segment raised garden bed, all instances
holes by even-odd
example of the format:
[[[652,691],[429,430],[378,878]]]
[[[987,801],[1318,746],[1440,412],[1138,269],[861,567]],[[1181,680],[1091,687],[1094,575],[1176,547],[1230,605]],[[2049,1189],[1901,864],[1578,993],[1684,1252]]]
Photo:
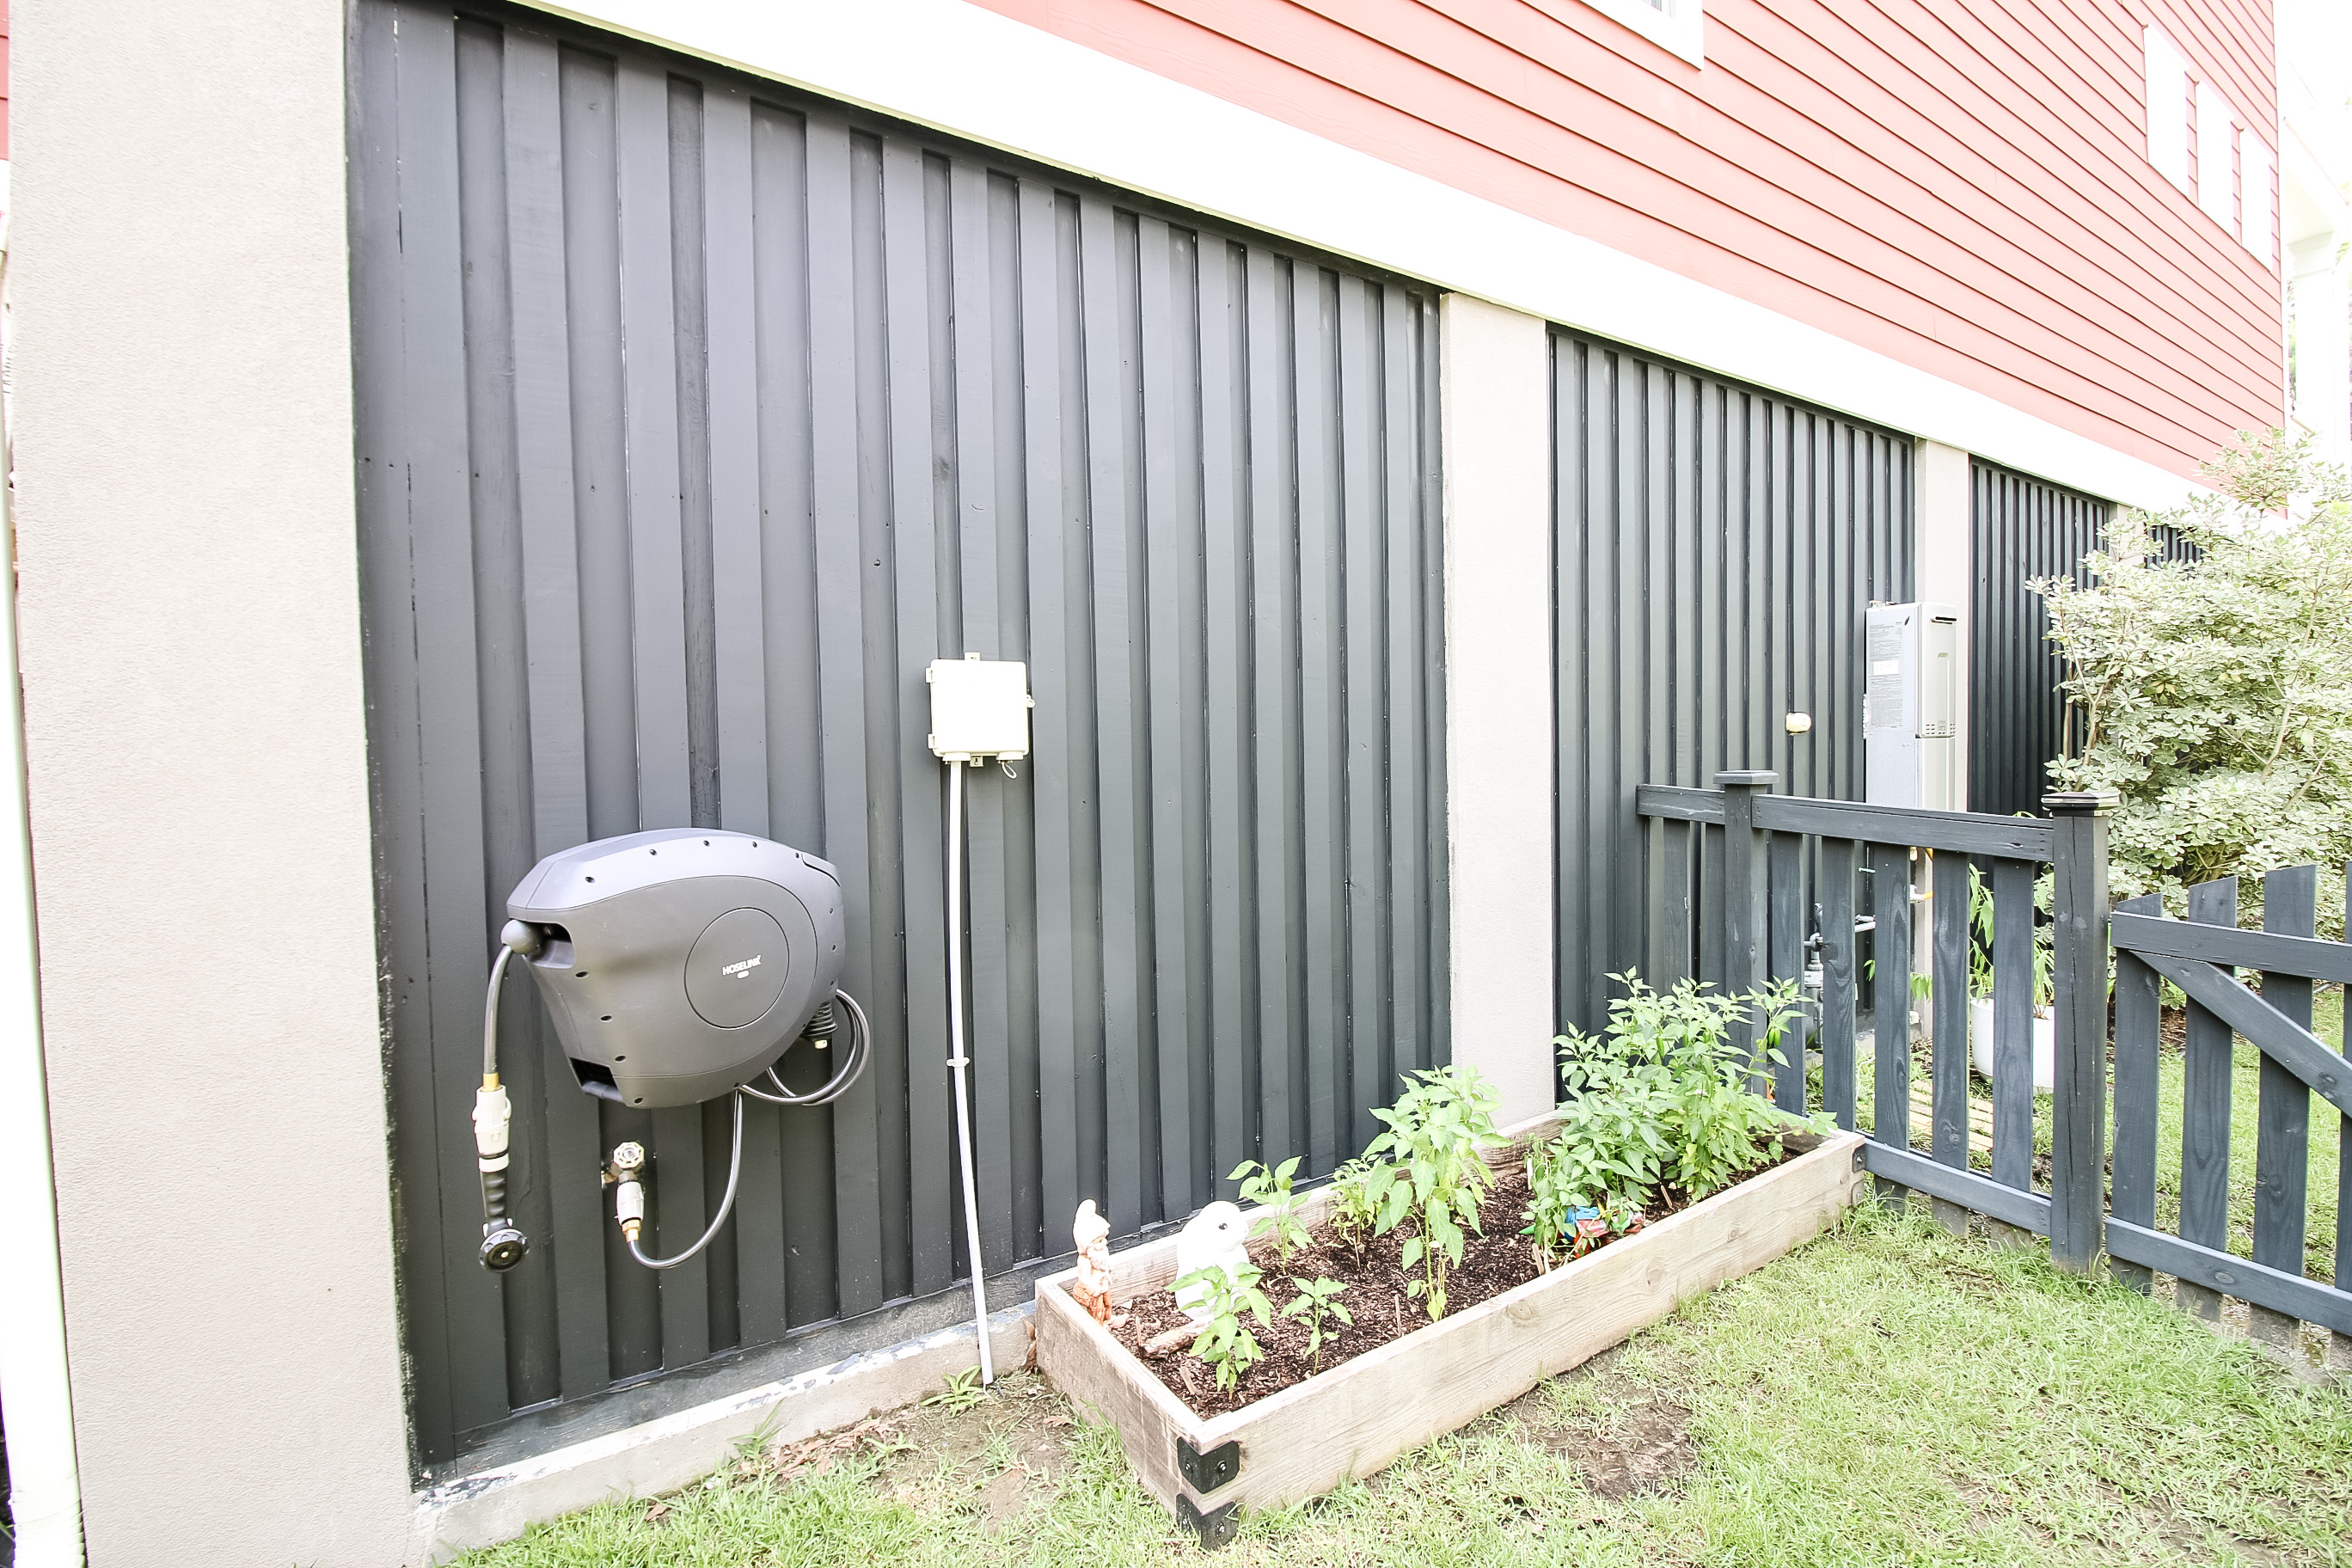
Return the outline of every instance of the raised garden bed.
[[[1243,1512],[1300,1501],[1379,1470],[1400,1454],[1475,1418],[1671,1313],[1678,1304],[1769,1262],[1826,1228],[1860,1194],[1859,1134],[1791,1135],[1791,1157],[1586,1255],[1491,1295],[1459,1294],[1445,1318],[1339,1359],[1328,1349],[1323,1371],[1233,1409],[1203,1379],[1197,1398],[1217,1413],[1201,1415],[1160,1375],[1168,1362],[1142,1359],[1072,1300],[1069,1272],[1039,1282],[1035,1324],[1038,1365],[1066,1394],[1112,1422],[1142,1482],[1207,1544],[1223,1544]],[[1141,1303],[1172,1285],[1178,1265],[1173,1237],[1114,1256],[1110,1295],[1118,1303]],[[1519,1146],[1551,1132],[1549,1116],[1507,1131],[1511,1147],[1494,1151],[1495,1163],[1508,1170]],[[1300,1218],[1311,1227],[1323,1222],[1328,1189],[1307,1194]]]

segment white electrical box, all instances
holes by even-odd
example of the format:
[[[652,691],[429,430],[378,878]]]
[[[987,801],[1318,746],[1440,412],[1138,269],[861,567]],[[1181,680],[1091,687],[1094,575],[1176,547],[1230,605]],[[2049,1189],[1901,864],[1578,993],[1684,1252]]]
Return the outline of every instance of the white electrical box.
[[[969,654],[963,660],[932,660],[925,674],[930,689],[930,750],[944,762],[963,763],[988,757],[1007,761],[1026,757],[1030,741],[1030,710],[1035,704],[1027,690],[1024,662],[985,660]]]
[[[1958,736],[1961,691],[1957,608],[1945,604],[1916,603],[1871,606],[1865,613],[1866,681],[1864,706],[1867,802],[1887,805],[1949,810],[1963,808],[1963,779]]]

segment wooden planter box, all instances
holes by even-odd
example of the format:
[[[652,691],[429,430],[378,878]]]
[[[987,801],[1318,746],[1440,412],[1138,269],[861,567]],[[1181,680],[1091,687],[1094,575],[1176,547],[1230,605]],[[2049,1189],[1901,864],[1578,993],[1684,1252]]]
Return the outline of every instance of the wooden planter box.
[[[1863,1190],[1860,1135],[1792,1138],[1805,1153],[1545,1275],[1238,1410],[1209,1419],[1195,1415],[1068,1295],[1068,1271],[1039,1281],[1034,1319],[1037,1363],[1059,1389],[1116,1425],[1129,1460],[1146,1486],[1209,1546],[1229,1541],[1241,1512],[1305,1500],[1381,1469],[1400,1454],[1458,1427],[1670,1314],[1678,1304],[1756,1268],[1826,1229]],[[1176,1268],[1173,1237],[1114,1256],[1113,1297],[1121,1302],[1171,1285]],[[1549,1131],[1549,1118],[1511,1130],[1515,1144]],[[1310,1226],[1322,1218],[1324,1191],[1318,1189],[1304,1214]]]

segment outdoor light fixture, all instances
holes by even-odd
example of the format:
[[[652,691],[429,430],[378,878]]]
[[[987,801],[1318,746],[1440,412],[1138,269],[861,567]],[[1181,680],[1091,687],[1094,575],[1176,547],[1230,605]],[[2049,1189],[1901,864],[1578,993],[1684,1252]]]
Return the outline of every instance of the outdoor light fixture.
[[[831,865],[772,839],[714,829],[676,828],[603,839],[544,858],[514,889],[489,977],[484,1024],[483,1079],[474,1113],[486,1220],[479,1261],[497,1272],[520,1262],[529,1242],[505,1214],[510,1102],[498,1073],[496,1025],[499,991],[509,961],[521,956],[536,982],[580,1089],[601,1099],[646,1110],[733,1099],[733,1135],[726,1194],[704,1236],[674,1258],[655,1259],[641,1249],[647,1155],[635,1141],[615,1147],[603,1178],[615,1189],[615,1215],[633,1257],[648,1268],[668,1268],[699,1253],[730,1216],[740,1175],[744,1096],[797,1107],[826,1104],[845,1092],[865,1069],[869,1037],[862,1009],[835,985],[844,962],[844,898]],[[801,1095],[786,1089],[775,1067],[798,1044],[829,1053],[846,1015],[846,1043],[824,1086]]]

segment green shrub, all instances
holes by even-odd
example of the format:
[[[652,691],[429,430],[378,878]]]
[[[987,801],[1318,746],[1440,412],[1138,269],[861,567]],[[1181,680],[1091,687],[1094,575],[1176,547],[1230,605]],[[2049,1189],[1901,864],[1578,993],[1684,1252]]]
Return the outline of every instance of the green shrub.
[[[1556,1137],[1530,1151],[1529,1235],[1540,1252],[1574,1251],[1573,1210],[1598,1208],[1616,1230],[1661,1192],[1696,1201],[1773,1157],[1778,1136],[1795,1130],[1829,1131],[1826,1118],[1801,1119],[1781,1111],[1749,1089],[1750,1075],[1783,1061],[1780,1041],[1798,1017],[1793,983],[1784,981],[1761,993],[1721,995],[1686,980],[1660,994],[1631,972],[1612,976],[1628,994],[1611,1004],[1605,1033],[1597,1038],[1573,1031],[1558,1038],[1565,1092]],[[1763,1043],[1752,1053],[1739,1043],[1739,1026],[1753,1021]]]
[[[2123,510],[2110,522],[2105,548],[2085,558],[2092,586],[2060,578],[2035,580],[2069,670],[2064,688],[2083,736],[2081,753],[2052,762],[2052,779],[2061,789],[2116,792],[2110,832],[2110,877],[2117,898],[2159,891],[2178,912],[2184,887],[2216,878],[2316,861],[2324,871],[2320,907],[2327,934],[2340,933],[2343,864],[2352,853],[2352,496],[2345,470],[2312,460],[2309,440],[2245,432],[2203,470],[2218,491],[2162,515]],[[2195,559],[2167,561],[2158,554],[2157,528],[2172,528],[2195,549]],[[2259,905],[2259,882],[2242,884],[2242,909]]]

